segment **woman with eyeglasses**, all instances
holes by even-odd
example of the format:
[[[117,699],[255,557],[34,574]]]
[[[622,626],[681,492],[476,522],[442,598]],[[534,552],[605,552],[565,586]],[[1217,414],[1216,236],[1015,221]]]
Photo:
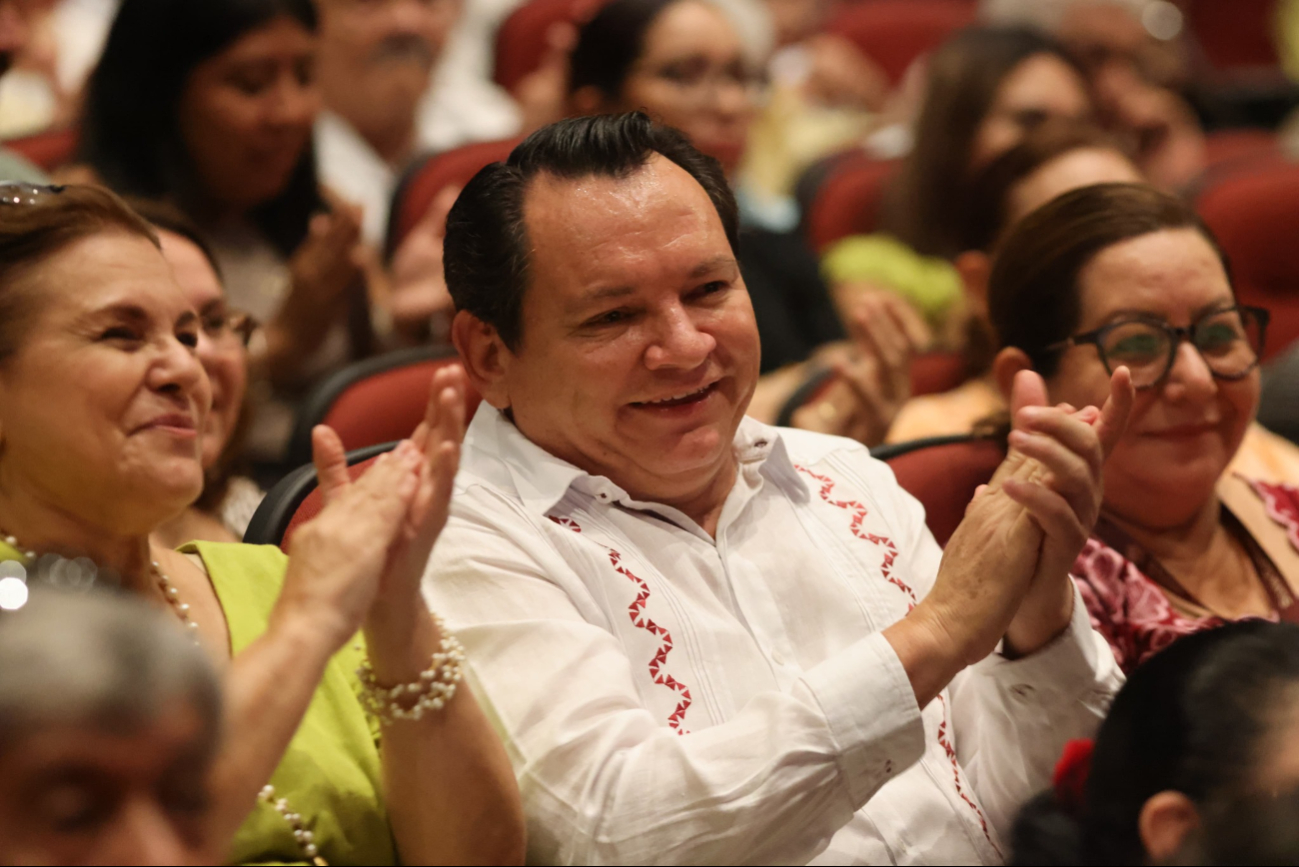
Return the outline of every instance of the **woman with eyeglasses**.
[[[744,207],[741,194],[739,265],[753,306],[762,348],[762,378],[749,412],[757,418],[781,423],[851,437],[872,446],[882,440],[895,412],[909,395],[909,362],[917,347],[928,338],[924,325],[908,307],[877,298],[845,311],[842,320],[831,302],[816,259],[799,232],[772,231]],[[764,85],[760,73],[751,65],[735,27],[721,9],[706,0],[611,0],[582,26],[571,59],[568,108],[573,115],[641,110],[686,134],[698,149],[717,160],[735,184]],[[805,382],[818,387],[811,401],[798,386]]]
[[[434,374],[424,423],[353,482],[337,435],[322,425],[314,431],[314,457],[324,504],[321,513],[295,531],[286,548],[198,541],[173,551],[154,535],[196,501],[204,485],[204,440],[214,391],[199,353],[218,317],[206,323],[178,282],[152,227],[103,187],[0,185],[0,563],[7,578],[28,574],[52,555],[88,559],[116,574],[121,589],[165,612],[217,665],[225,696],[224,739],[213,761],[211,821],[201,830],[229,863],[509,863],[523,860],[523,815],[510,762],[463,676],[465,659],[457,641],[425,604],[419,585],[432,547],[445,524],[464,421],[464,378],[457,368]]]
[[[131,200],[127,203],[157,230],[162,253],[184,293],[199,315],[197,355],[212,387],[212,405],[201,437],[204,478],[203,492],[191,507],[154,533],[156,542],[172,549],[194,540],[239,542],[265,492],[241,472],[240,446],[248,428],[250,410],[246,400],[249,377],[248,341],[256,323],[248,314],[228,307],[218,264],[201,231],[176,208],[151,200]]]
[[[1246,617],[1299,622],[1295,589],[1299,575],[1299,488],[1226,472],[1250,431],[1260,398],[1259,363],[1268,319],[1266,310],[1237,304],[1222,252],[1195,213],[1181,201],[1144,185],[1116,183],[1085,187],[1058,197],[1020,221],[1001,248],[990,277],[987,308],[1002,345],[992,369],[1004,395],[1017,372],[1032,368],[1044,377],[1051,402],[1086,406],[1118,366],[1128,367],[1138,392],[1127,429],[1104,466],[1104,511],[1073,572],[1097,629],[1106,636],[1125,671],[1180,636]],[[1031,455],[1052,446],[1032,436],[1012,432],[1013,444]]]

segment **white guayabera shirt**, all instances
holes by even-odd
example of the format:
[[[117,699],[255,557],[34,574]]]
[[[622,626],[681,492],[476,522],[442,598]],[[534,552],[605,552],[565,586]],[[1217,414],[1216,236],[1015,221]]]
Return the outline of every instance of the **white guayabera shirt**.
[[[933,584],[942,553],[923,522],[923,509],[859,443],[744,421],[733,443],[741,471],[721,514],[715,540],[674,508],[631,500],[617,485],[552,456],[525,438],[503,415],[484,403],[470,426],[449,520],[425,577],[425,594],[466,645],[476,692],[490,709],[516,769],[528,818],[529,860],[538,863],[997,863],[1005,857],[1007,832],[1019,805],[1046,785],[1065,741],[1092,734],[1122,679],[1111,653],[1078,600],[1069,630],[1037,654],[1014,662],[995,655],[966,671],[921,712],[901,663],[880,631],[900,619]]]

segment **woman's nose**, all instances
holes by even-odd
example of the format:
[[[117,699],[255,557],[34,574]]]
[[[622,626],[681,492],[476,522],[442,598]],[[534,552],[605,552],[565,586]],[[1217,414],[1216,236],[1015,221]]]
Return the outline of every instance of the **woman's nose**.
[[[1174,398],[1198,398],[1212,396],[1217,390],[1217,384],[1212,372],[1204,358],[1196,347],[1188,341],[1183,341],[1178,347],[1164,387],[1165,395]]]

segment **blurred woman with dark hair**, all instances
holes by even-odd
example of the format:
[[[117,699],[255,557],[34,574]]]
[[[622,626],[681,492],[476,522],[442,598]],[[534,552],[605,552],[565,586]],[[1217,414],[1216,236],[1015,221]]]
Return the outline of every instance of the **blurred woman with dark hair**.
[[[1087,404],[1108,381],[1109,371],[1126,365],[1138,392],[1128,425],[1104,467],[1105,496],[1101,518],[1072,570],[1093,620],[1126,671],[1180,636],[1242,618],[1299,621],[1299,489],[1292,487],[1299,474],[1263,480],[1252,473],[1262,462],[1250,454],[1267,448],[1273,438],[1253,423],[1259,400],[1259,360],[1265,339],[1268,311],[1238,304],[1221,250],[1191,207],[1146,185],[1100,184],[1065,193],[1023,219],[1000,247],[989,281],[988,310],[1002,347],[993,364],[993,375],[1004,396],[1019,370],[1033,369],[1044,377],[1051,403]],[[1032,450],[1037,445],[1012,432],[1011,443]]]
[[[960,236],[969,210],[978,205],[968,191],[973,175],[1000,154],[1015,146],[1030,131],[1051,118],[1081,120],[1093,112],[1086,79],[1062,46],[1031,28],[978,27],[964,30],[934,51],[927,61],[925,90],[910,152],[885,196],[881,226],[877,234],[845,238],[827,250],[822,262],[840,308],[860,295],[883,290],[900,294],[921,311],[937,330],[960,325],[961,282],[949,263],[966,248]],[[948,331],[948,340],[959,339],[959,333]]]
[[[1294,856],[1293,816],[1270,815],[1283,824],[1273,828],[1257,821],[1246,824],[1263,837],[1245,845],[1224,823],[1240,819],[1242,806],[1264,806],[1282,796],[1290,807],[1299,788],[1299,751],[1295,737],[1299,691],[1299,626],[1253,622],[1228,625],[1179,640],[1137,668],[1118,694],[1094,741],[1070,743],[1057,770],[1055,789],[1031,801],[1018,818],[1013,836],[1013,865],[1085,865],[1245,863],[1292,863],[1287,860],[1270,860],[1279,853]],[[1218,860],[1251,854],[1267,860]]]
[[[255,316],[264,326],[252,348],[255,363],[277,387],[281,400],[262,398],[250,446],[258,458],[274,462],[287,439],[292,420],[287,401],[313,377],[370,349],[371,339],[361,253],[358,209],[326,200],[318,182],[311,133],[321,102],[314,76],[317,20],[312,0],[124,0],[110,31],[101,61],[88,82],[80,157],[99,179],[123,195],[170,200],[205,231],[227,283],[233,304]]]

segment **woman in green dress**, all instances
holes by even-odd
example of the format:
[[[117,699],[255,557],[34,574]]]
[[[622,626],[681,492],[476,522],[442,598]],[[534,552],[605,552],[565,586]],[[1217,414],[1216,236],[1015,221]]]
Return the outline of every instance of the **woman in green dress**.
[[[202,542],[174,551],[150,547],[149,534],[192,502],[203,486],[200,433],[211,400],[209,383],[195,355],[199,322],[164,261],[152,230],[113,195],[97,188],[0,185],[0,559],[29,565],[44,553],[88,557],[114,570],[124,587],[173,612],[219,665],[225,694],[225,737],[212,772],[213,815],[208,832],[232,862],[419,863],[520,862],[523,856],[523,819],[510,763],[461,674],[463,656],[424,604],[418,586],[428,555],[445,521],[463,424],[463,377],[457,370],[435,376],[425,424],[353,484],[348,477],[341,442],[327,427],[315,433],[315,459],[326,504],[318,517],[295,532],[287,558],[276,548]]]

